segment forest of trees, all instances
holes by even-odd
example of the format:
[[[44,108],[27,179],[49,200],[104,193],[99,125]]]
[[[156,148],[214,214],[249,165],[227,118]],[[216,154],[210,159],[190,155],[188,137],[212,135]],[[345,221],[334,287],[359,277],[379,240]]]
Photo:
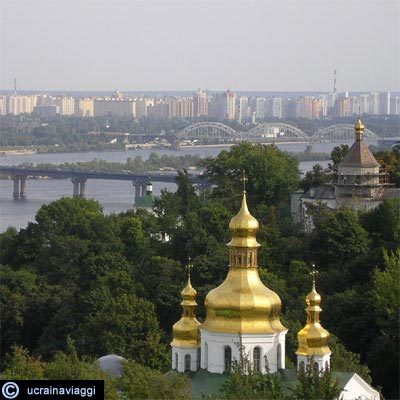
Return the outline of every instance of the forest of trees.
[[[320,204],[311,209],[315,229],[309,234],[291,220],[289,207],[290,193],[300,187],[300,176],[296,160],[272,146],[251,145],[244,143],[202,161],[206,176],[215,184],[213,189],[199,196],[184,170],[178,173],[176,193],[164,191],[156,201],[153,213],[141,210],[105,215],[97,202],[79,198],[63,198],[40,208],[34,222],[19,231],[11,227],[1,235],[1,348],[2,376],[67,379],[62,370],[71,371],[71,377],[102,375],[89,367],[95,358],[111,353],[118,354],[129,360],[126,375],[118,381],[110,380],[106,385],[111,400],[122,387],[127,393],[137,387],[144,391],[126,398],[168,398],[151,391],[168,385],[169,398],[189,398],[188,382],[180,375],[167,378],[163,374],[170,369],[170,344],[173,324],[181,317],[180,293],[185,283],[185,266],[189,257],[193,259],[192,283],[198,293],[198,320],[205,319],[204,299],[209,290],[222,283],[228,271],[226,243],[230,240],[229,222],[239,209],[242,189],[241,176],[244,169],[249,178],[247,187],[249,210],[261,223],[257,239],[262,246],[259,253],[259,271],[262,281],[279,295],[282,301],[282,321],[289,329],[286,341],[287,366],[294,366],[297,344],[297,333],[305,323],[305,297],[310,290],[310,264],[315,263],[319,271],[318,290],[322,297],[322,325],[331,332],[332,370],[355,371],[381,390],[387,399],[399,398],[398,383],[399,369],[398,324],[399,302],[400,234],[399,199],[387,200],[372,211],[357,213],[345,208],[334,214]],[[139,382],[145,374],[153,374],[154,386]],[[317,379],[305,371],[302,378],[305,386]]]

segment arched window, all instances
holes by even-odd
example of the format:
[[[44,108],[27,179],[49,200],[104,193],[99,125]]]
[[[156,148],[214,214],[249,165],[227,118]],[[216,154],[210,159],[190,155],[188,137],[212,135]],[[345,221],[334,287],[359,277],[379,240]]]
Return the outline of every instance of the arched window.
[[[328,371],[330,368],[329,362],[327,360],[325,363],[325,371]]]
[[[304,361],[300,361],[298,365],[298,369],[301,370],[303,370],[304,372],[305,368],[305,363]]]
[[[278,369],[282,369],[283,368],[282,361],[282,350],[280,342],[277,347],[277,367]]]
[[[185,371],[190,371],[191,363],[191,358],[189,354],[186,354],[185,357]]]
[[[175,369],[178,370],[178,355],[176,352],[174,356],[175,356]]]
[[[261,370],[261,352],[260,347],[255,347],[253,351],[253,361],[254,371],[256,371],[260,372]]]
[[[224,351],[224,372],[228,372],[228,374],[231,370],[232,352],[230,346],[225,346]]]
[[[318,372],[319,370],[319,366],[318,362],[314,362],[313,365],[313,367],[314,371]]]

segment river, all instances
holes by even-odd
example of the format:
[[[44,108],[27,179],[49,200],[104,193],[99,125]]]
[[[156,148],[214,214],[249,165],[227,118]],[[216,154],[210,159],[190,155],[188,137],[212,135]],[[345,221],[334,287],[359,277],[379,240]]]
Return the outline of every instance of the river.
[[[36,179],[29,179],[26,184],[27,198],[14,200],[12,196],[13,180],[0,180],[0,232],[6,230],[8,226],[13,226],[18,229],[26,227],[29,221],[34,221],[36,212],[43,204],[47,204],[64,196],[68,197],[72,196],[72,184],[69,179],[62,180]],[[183,155],[187,154],[198,155],[202,157],[210,156],[215,157],[220,151],[229,149],[229,146],[223,147],[206,147],[196,146],[194,147],[183,147],[178,150],[145,148],[122,151],[48,154],[12,155],[0,155],[0,165],[17,165],[24,162],[30,162],[34,164],[46,163],[59,164],[66,162],[90,161],[96,158],[114,162],[126,162],[127,158],[139,156],[146,160],[153,151],[161,155]],[[95,199],[100,202],[106,214],[125,211],[133,207],[134,199],[134,192],[132,183],[125,181],[90,180],[86,183],[86,197]],[[313,144],[313,151],[328,153],[340,143],[329,142]],[[300,152],[305,150],[307,144],[283,144],[278,146],[281,150],[293,152]],[[158,196],[163,188],[173,191],[177,185],[164,183],[153,185],[154,194]],[[300,162],[300,170],[304,173],[312,168],[316,161]],[[328,161],[319,161],[320,165],[327,166]]]

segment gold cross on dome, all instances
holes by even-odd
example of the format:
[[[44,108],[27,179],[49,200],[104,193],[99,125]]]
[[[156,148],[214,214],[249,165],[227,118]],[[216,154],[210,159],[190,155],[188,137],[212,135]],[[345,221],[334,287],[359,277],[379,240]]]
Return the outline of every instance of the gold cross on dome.
[[[193,267],[193,262],[192,264],[191,259],[189,256],[188,261],[188,265],[186,267],[188,275],[189,280],[190,278],[191,270]]]
[[[320,274],[318,273],[320,272],[315,269],[315,264],[312,264],[312,271],[310,273],[311,277],[312,275],[312,280],[315,285],[316,279],[316,275]]]
[[[241,180],[243,184],[243,193],[246,193],[246,183],[248,180],[247,176],[246,178],[246,173],[244,169],[242,172],[242,176]]]

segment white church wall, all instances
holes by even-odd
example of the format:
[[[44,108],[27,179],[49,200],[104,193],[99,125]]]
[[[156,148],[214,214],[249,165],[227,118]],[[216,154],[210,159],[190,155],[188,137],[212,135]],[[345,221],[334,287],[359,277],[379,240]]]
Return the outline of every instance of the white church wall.
[[[379,392],[374,389],[359,376],[359,375],[355,373],[345,386],[339,397],[340,400],[380,400]]]
[[[231,350],[231,361],[239,361],[240,357],[239,346],[239,342],[241,339],[241,343],[244,348],[244,352],[252,363],[254,363],[254,350],[257,346],[260,350],[260,371],[266,374],[265,355],[268,361],[268,366],[271,373],[277,372],[278,369],[285,368],[285,341],[286,331],[279,333],[261,335],[241,334],[240,338],[238,334],[231,334],[210,332],[200,329],[201,333],[201,368],[205,369],[212,373],[226,373],[225,348],[229,346]]]

